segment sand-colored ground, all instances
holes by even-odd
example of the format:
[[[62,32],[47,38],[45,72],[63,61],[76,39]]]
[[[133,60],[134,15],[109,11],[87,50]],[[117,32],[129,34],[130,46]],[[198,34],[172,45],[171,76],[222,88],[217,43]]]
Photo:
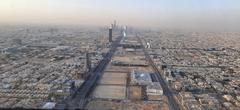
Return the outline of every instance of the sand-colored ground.
[[[132,102],[120,102],[108,101],[94,100],[87,104],[87,105],[86,109],[93,110],[169,110],[168,105],[166,101],[144,102],[140,101]]]
[[[118,66],[108,65],[106,70],[104,71],[112,71],[119,72],[117,71],[121,72],[124,72],[129,73],[131,71],[127,68],[129,67]]]
[[[130,86],[129,89],[129,99],[132,100],[141,100],[142,98],[142,88],[139,86]]]
[[[147,63],[144,57],[142,56],[133,55],[130,55],[126,56],[121,57],[123,56],[120,57],[120,56],[113,57],[113,61],[118,61],[127,63],[132,64],[140,64],[144,65],[147,64]]]
[[[99,98],[103,98],[116,99],[125,99],[126,94],[125,90],[126,92],[126,87],[124,86],[114,86],[104,85],[100,85],[98,86],[97,86],[93,93],[93,97]]]
[[[122,85],[126,85],[127,75],[127,73],[112,72],[105,72],[102,77],[99,84],[113,84]]]

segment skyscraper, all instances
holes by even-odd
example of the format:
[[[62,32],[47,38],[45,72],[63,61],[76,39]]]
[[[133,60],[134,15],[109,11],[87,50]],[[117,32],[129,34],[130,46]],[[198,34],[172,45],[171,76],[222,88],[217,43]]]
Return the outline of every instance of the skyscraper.
[[[112,27],[110,27],[109,30],[109,42],[112,42]]]

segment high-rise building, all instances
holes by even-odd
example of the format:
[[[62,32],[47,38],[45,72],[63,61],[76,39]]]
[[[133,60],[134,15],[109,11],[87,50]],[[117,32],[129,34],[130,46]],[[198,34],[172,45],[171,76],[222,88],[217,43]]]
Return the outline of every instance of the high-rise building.
[[[86,55],[86,64],[88,66],[86,66],[89,73],[91,70],[91,60],[90,53],[87,52]]]
[[[117,26],[117,23],[115,19],[114,21],[114,28],[118,27]]]
[[[109,42],[112,42],[112,27],[110,27],[109,30]]]

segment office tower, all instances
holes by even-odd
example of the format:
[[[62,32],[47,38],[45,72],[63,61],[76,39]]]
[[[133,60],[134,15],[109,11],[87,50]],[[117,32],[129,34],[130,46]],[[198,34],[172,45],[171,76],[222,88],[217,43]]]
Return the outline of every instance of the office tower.
[[[109,30],[109,42],[112,42],[112,27],[110,27]]]
[[[87,67],[86,65],[88,72],[91,72],[91,60],[90,53],[86,53],[86,63]]]

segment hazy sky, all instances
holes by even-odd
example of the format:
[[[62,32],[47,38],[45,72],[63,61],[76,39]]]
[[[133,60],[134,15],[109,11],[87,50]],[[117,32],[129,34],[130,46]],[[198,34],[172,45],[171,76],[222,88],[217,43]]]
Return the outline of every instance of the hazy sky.
[[[122,24],[126,24],[135,26],[154,27],[166,27],[170,28],[174,27],[189,28],[200,28],[233,29],[240,28],[240,0],[0,0],[0,23],[50,23],[71,24],[94,25],[106,25],[115,19]]]

